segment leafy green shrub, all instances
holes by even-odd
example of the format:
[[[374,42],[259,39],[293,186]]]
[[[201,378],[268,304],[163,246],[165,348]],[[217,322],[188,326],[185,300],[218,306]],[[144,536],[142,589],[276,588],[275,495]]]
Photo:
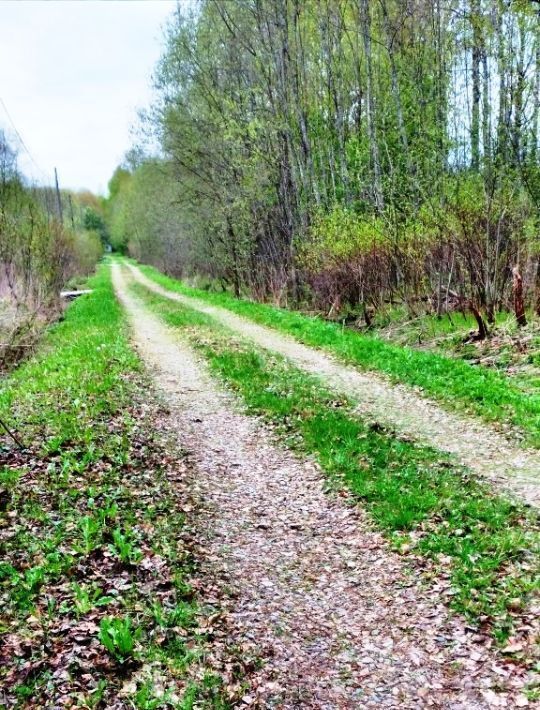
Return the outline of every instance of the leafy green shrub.
[[[73,583],[72,587],[74,595],[74,605],[78,615],[83,615],[87,613],[95,607],[104,606],[115,600],[110,596],[102,596],[102,590],[95,586],[85,586]]]
[[[337,205],[329,212],[319,212],[314,217],[310,233],[311,238],[308,247],[303,250],[304,263],[311,267],[322,267],[357,258],[360,254],[365,254],[375,249],[385,251],[390,245],[387,225],[379,218],[369,215],[359,215],[352,210],[342,206]]]
[[[130,618],[105,617],[101,622],[98,637],[100,641],[114,659],[122,663],[133,656],[136,642],[140,638],[141,632],[140,627],[133,628]]]
[[[75,265],[77,275],[85,275],[91,273],[102,254],[103,250],[99,234],[93,231],[86,231],[82,233],[80,232],[75,233],[73,239],[73,246]]]
[[[127,533],[122,533],[121,528],[116,528],[113,532],[113,546],[111,546],[112,551],[116,553],[123,563],[128,564],[133,564],[141,560],[141,552],[135,546],[134,542]]]
[[[82,544],[79,549],[85,554],[89,554],[93,550],[99,545],[99,541],[101,530],[101,525],[99,519],[93,516],[85,516],[79,521],[79,526],[82,536]]]

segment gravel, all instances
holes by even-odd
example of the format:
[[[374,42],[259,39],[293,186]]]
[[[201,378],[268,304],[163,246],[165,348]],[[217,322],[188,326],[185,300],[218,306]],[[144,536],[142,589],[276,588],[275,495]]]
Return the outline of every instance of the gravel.
[[[270,708],[437,708],[464,709],[528,706],[522,689],[527,680],[524,670],[496,650],[491,638],[470,628],[463,619],[450,613],[444,601],[447,588],[438,580],[427,586],[399,555],[393,553],[360,508],[352,506],[346,496],[325,490],[325,479],[314,462],[301,460],[274,442],[271,432],[256,418],[243,414],[237,401],[211,378],[205,366],[191,349],[127,292],[121,268],[113,264],[114,286],[130,317],[134,343],[171,409],[167,424],[189,456],[194,497],[199,503],[197,525],[201,558],[198,572],[221,590],[225,615],[231,632],[230,644],[255,654],[262,660],[252,671],[242,705]]]
[[[380,375],[369,372],[364,373],[339,361],[319,350],[306,346],[274,329],[256,324],[225,309],[210,305],[200,300],[167,290],[146,277],[139,269],[130,265],[132,275],[149,289],[159,294],[210,315],[224,325],[263,348],[283,355],[298,367],[320,378],[326,385],[355,400],[358,412],[415,440],[451,454],[461,463],[489,482],[504,494],[536,507],[540,507],[540,452],[522,447],[512,439],[512,434],[505,436],[486,423],[472,416],[465,416],[450,412],[421,395],[418,390],[410,386],[393,384]]]

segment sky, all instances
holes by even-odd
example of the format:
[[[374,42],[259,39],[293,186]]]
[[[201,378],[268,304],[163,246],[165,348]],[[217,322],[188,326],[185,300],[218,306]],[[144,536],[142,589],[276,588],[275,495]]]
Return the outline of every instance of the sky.
[[[0,0],[0,128],[18,144],[12,123],[31,156],[19,145],[19,167],[27,177],[40,183],[52,184],[54,168],[58,170],[60,186],[74,190],[87,189],[105,195],[109,179],[131,144],[131,130],[137,120],[137,110],[148,106],[152,96],[151,76],[163,45],[163,29],[177,2],[172,0]]]

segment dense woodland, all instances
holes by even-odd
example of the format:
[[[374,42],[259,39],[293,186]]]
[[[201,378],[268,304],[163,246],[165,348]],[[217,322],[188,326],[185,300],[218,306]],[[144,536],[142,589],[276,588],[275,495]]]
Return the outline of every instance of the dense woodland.
[[[361,313],[368,325],[376,313],[390,304],[403,304],[410,313],[468,309],[489,323],[500,309],[515,308],[519,322],[526,323],[526,308],[540,310],[539,232],[540,4],[531,1],[475,0],[216,0],[200,2],[190,13],[179,7],[167,30],[165,49],[155,74],[156,100],[142,118],[148,140],[133,150],[111,180],[108,210],[113,245],[176,275],[203,277],[235,292],[281,303],[303,303],[332,314]]]

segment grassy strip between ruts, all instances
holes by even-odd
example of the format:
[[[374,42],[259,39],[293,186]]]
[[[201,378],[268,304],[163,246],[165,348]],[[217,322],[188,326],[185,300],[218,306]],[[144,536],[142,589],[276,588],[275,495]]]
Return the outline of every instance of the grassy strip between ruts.
[[[208,611],[200,609],[186,580],[193,568],[189,546],[184,543],[186,495],[182,482],[183,458],[164,454],[164,441],[153,432],[152,419],[159,406],[147,400],[148,387],[138,361],[129,347],[121,309],[115,300],[106,266],[90,282],[93,293],[76,301],[68,310],[64,321],[50,329],[38,355],[14,372],[0,390],[0,416],[14,423],[27,449],[19,452],[7,438],[0,439],[0,605],[1,611],[0,704],[4,707],[74,707],[157,708],[226,707],[219,677],[207,664],[205,630]]]
[[[281,358],[256,350],[248,343],[237,338],[206,315],[150,292],[144,286],[133,284],[131,289],[171,326],[183,329],[192,344],[204,355],[213,371],[243,397],[250,411],[270,419],[287,444],[302,452],[315,455],[324,470],[336,484],[347,486],[369,512],[375,522],[389,537],[395,547],[424,567],[425,574],[437,574],[436,589],[446,596],[453,608],[492,630],[500,642],[507,643],[508,637],[519,632],[523,638],[523,658],[532,650],[535,620],[528,615],[528,604],[538,591],[539,528],[537,514],[503,499],[443,454],[399,438],[384,430],[360,420],[353,414],[351,404],[325,389],[318,380],[293,367]]]
[[[510,423],[522,432],[528,444],[540,448],[540,394],[526,394],[497,371],[480,366],[475,366],[451,357],[394,345],[372,335],[364,335],[325,320],[265,304],[235,298],[229,294],[211,292],[187,287],[179,281],[163,275],[153,267],[138,265],[144,274],[167,289],[181,293],[227,309],[261,324],[286,332],[305,344],[326,349],[347,362],[365,369],[382,372],[393,380],[422,388],[426,394],[439,400],[451,408],[470,412],[505,427]]]

